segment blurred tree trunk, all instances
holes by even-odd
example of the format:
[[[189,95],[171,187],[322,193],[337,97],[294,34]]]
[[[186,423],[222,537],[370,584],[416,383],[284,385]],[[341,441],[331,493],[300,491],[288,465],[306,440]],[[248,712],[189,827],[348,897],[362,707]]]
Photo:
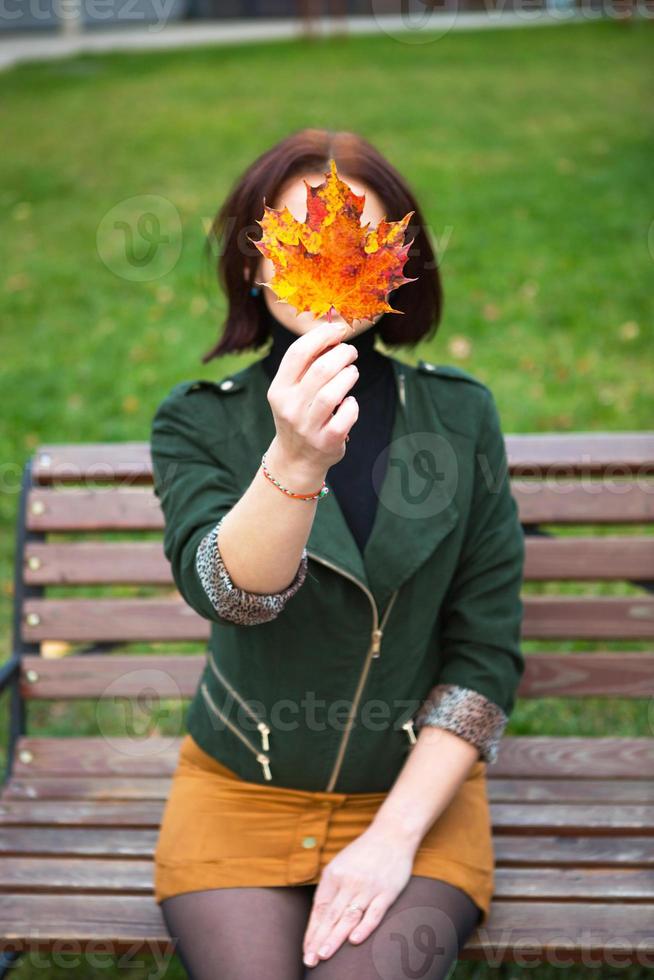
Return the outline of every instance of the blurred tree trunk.
[[[347,0],[310,0],[295,0],[295,9],[302,22],[303,34],[308,38],[316,37],[315,22],[314,18],[321,17],[325,12],[333,23],[334,32],[344,36],[347,31],[346,17],[347,13]],[[326,10],[322,11],[325,6]]]

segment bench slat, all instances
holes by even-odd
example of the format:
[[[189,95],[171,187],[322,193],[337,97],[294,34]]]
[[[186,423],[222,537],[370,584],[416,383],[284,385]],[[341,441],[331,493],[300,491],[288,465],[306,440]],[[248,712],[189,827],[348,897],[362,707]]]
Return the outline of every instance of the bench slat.
[[[518,691],[518,696],[527,698],[608,696],[614,698],[644,698],[654,694],[654,655],[647,652],[596,652],[589,653],[557,654],[543,654],[529,653],[526,658],[526,667]]]
[[[654,776],[654,756],[651,738],[585,737],[516,736],[503,738],[500,744],[497,762],[492,765],[493,776],[542,779],[567,777],[581,779],[624,778],[652,780]],[[619,793],[619,782],[616,788]]]
[[[28,643],[52,640],[75,642],[148,642],[203,641],[209,638],[210,622],[197,614],[177,593],[169,599],[151,598],[108,599],[103,598],[45,599],[27,599],[23,606],[23,635]],[[654,637],[654,597],[648,595],[643,597],[543,596],[524,596],[523,638],[587,639],[650,639]]]
[[[548,538],[525,535],[524,581],[545,580],[597,581],[604,580],[654,580],[654,537],[636,535],[610,535],[594,538],[575,536]]]
[[[653,904],[637,903],[526,902],[494,901],[488,925],[475,931],[460,954],[461,959],[482,958],[492,966],[513,955],[506,939],[517,934],[528,937],[530,964],[536,960],[536,955],[562,949],[567,957],[581,956],[584,950],[595,951],[592,962],[597,965],[605,960],[614,966],[617,955],[621,964],[630,961],[643,963],[654,954]],[[5,948],[19,948],[18,940],[24,949],[49,949],[64,938],[89,941],[105,939],[113,943],[112,954],[128,948],[133,953],[141,943],[151,953],[156,948],[172,952],[174,946],[153,896],[83,895],[75,894],[31,895],[15,891],[0,895],[0,913],[5,939],[0,941]],[[524,946],[519,950],[523,958],[525,953]],[[81,941],[74,949],[83,949]]]
[[[21,694],[24,699],[66,700],[114,697],[134,698],[142,692],[144,686],[156,689],[161,697],[189,699],[193,696],[206,662],[206,654],[126,655],[113,653],[48,659],[37,655],[23,656],[20,679]],[[654,654],[646,652],[620,652],[599,651],[579,654],[528,653],[526,667],[518,691],[519,696],[529,698],[572,696],[601,696],[642,698],[654,693]]]
[[[609,902],[614,901],[654,901],[654,869],[597,869],[590,871],[586,869],[566,869],[526,868],[522,869],[500,868],[495,871],[495,883],[494,898],[508,898],[530,900],[568,900]]]
[[[12,777],[0,790],[0,800],[9,799],[20,799],[38,801],[50,799],[71,800],[79,799],[90,800],[163,800],[169,795],[171,787],[171,775],[164,777],[140,777],[136,781],[127,776],[79,777]],[[641,794],[636,787],[641,783],[633,783],[634,789],[621,797],[627,802],[643,802]],[[605,792],[614,792],[614,788]],[[623,784],[620,790],[624,793]]]
[[[534,778],[510,779],[493,776],[492,771],[495,765],[486,770],[488,799],[493,803],[504,803],[514,805],[525,803],[551,804],[555,803],[576,804],[612,804],[619,798],[620,804],[654,804],[654,788],[650,780],[622,779],[562,779],[550,778],[544,779]]]
[[[492,825],[496,830],[510,832],[557,832],[563,834],[586,834],[599,833],[614,835],[627,833],[654,834],[654,806],[620,804],[491,804]],[[162,821],[164,801],[61,801],[57,800],[41,801],[37,808],[30,801],[2,799],[0,803],[0,826],[106,826],[118,828],[158,827]]]
[[[494,849],[498,866],[523,867],[654,868],[654,837],[638,835],[619,837],[599,834],[587,837],[539,834],[531,835],[496,833],[494,837]],[[0,826],[0,855],[4,858],[14,856],[80,857],[146,859],[153,858],[159,830],[147,829],[77,826],[79,827],[26,827]]]
[[[13,891],[47,893],[57,892],[92,893],[153,894],[154,861],[87,858],[37,858],[17,856],[3,859],[0,869],[0,891]],[[563,900],[567,899],[608,902],[612,901],[629,902],[654,901],[654,869],[583,869],[501,868],[496,870],[494,900],[505,898],[533,900]]]
[[[578,473],[593,473],[609,471],[615,475],[630,472],[643,475],[654,473],[654,434],[648,431],[604,432],[589,431],[569,433],[562,432],[542,433],[505,433],[505,441],[510,471],[549,475],[557,472]]]
[[[178,759],[181,740],[179,736],[168,738],[153,735],[146,738],[133,740],[124,736],[111,737],[91,736],[46,737],[25,735],[17,739],[13,774],[19,777],[30,778],[35,775],[44,775],[65,777],[76,776],[127,776],[132,779],[155,776],[172,775]]]
[[[121,542],[84,541],[78,542],[50,542],[28,541],[25,547],[24,578],[29,585],[102,585],[107,584],[160,585],[175,587],[170,566],[165,556],[162,541],[134,541]]]
[[[164,520],[160,504],[151,487],[143,487],[135,489],[110,487],[99,490],[76,488],[62,490],[43,488],[32,489],[28,494],[26,513],[26,523],[29,530],[37,532],[92,531],[163,530]]]
[[[617,793],[623,804],[654,804],[654,792],[648,780],[620,779],[619,784],[613,779],[546,779],[506,779],[494,777],[491,770],[487,774],[488,798],[495,803],[545,803],[588,804],[615,803]],[[125,800],[166,800],[171,788],[171,777],[142,777],[132,781],[129,776],[77,777],[14,777],[0,789],[0,799],[40,801],[45,800],[87,800],[92,801]]]
[[[654,473],[654,434],[644,431],[609,432],[588,431],[580,432],[504,433],[510,470],[531,473],[577,472],[592,473],[613,468],[612,472]],[[126,482],[132,479],[152,479],[150,447],[147,441],[97,443],[44,443],[36,449],[33,461],[33,474],[37,482],[48,483],[54,481],[63,483],[86,479],[102,479]]]
[[[497,761],[487,769],[489,777],[540,779],[553,778],[653,780],[654,774],[654,756],[651,738],[532,736],[506,736],[501,740]],[[22,736],[18,739],[13,773],[21,779],[36,776],[86,776],[125,775],[134,777],[172,775],[178,759],[181,738],[156,736],[133,740],[125,736],[36,737]],[[31,758],[26,762],[23,752],[28,752]]]
[[[617,905],[610,903],[515,901],[503,900],[493,904],[488,924],[474,932],[459,955],[460,959],[483,959],[486,966],[494,966],[502,960],[533,964],[541,954],[546,963],[560,965],[574,959],[584,964],[584,968],[596,967],[601,964],[614,967],[628,962],[651,967],[654,946],[653,905],[649,903]],[[562,955],[553,960],[547,956],[561,950]]]
[[[37,855],[63,857],[88,856],[138,858],[147,859],[153,857],[159,830],[103,827],[0,827],[0,855]],[[637,851],[642,849],[642,844],[637,846]]]
[[[76,893],[89,892],[111,892],[151,894],[153,889],[153,876],[154,868],[152,860],[136,860],[88,858],[34,857],[15,856],[4,857],[0,865],[0,891],[15,890],[38,892],[72,891]],[[625,876],[637,875],[636,871],[624,871]],[[633,878],[635,888],[637,879]]]
[[[648,639],[654,636],[654,596],[640,596],[631,598],[576,596],[555,597],[545,596],[526,596],[524,600],[524,616],[522,634],[523,638],[554,639],[586,638],[591,639]]]
[[[121,542],[49,542],[27,541],[25,551],[24,574],[25,582],[31,585],[111,585],[174,585],[169,563],[164,555],[162,543],[137,541]],[[588,581],[622,580],[654,580],[654,537],[633,535],[607,535],[598,539],[576,536],[549,538],[526,535],[524,581],[559,580]]]
[[[552,484],[515,478],[511,485],[512,494],[517,503],[521,523],[550,524],[578,524],[611,523],[622,524],[651,522],[654,518],[654,495],[651,489],[644,486],[643,481],[613,485],[609,482],[595,485],[591,489],[579,483],[558,481]]]
[[[29,491],[26,512],[27,528],[33,532],[160,530],[165,526],[159,500],[151,487],[89,489],[79,488],[57,489],[37,487]],[[544,482],[515,478],[511,487],[522,523],[553,523],[570,524],[608,523],[625,524],[651,522],[654,518],[654,494],[640,481],[620,483],[597,483],[592,490],[578,482],[548,484]]]
[[[23,637],[27,643],[49,640],[74,642],[207,641],[210,631],[210,622],[197,614],[176,592],[170,599],[27,599],[23,606]],[[28,618],[37,616],[40,621],[32,626]]]
[[[518,835],[506,833],[497,833],[492,837],[497,867],[514,867],[561,868],[569,867],[608,868],[622,867],[654,868],[654,838],[650,836],[632,836],[614,837],[610,835],[572,836],[559,835],[553,836],[536,834],[532,835]]]
[[[54,482],[64,484],[83,480],[99,480],[126,483],[136,480],[152,481],[152,464],[149,441],[138,441],[67,443],[48,443],[40,445],[33,454],[32,471],[35,482],[47,484]]]
[[[111,956],[128,949],[134,954],[138,943],[151,943],[158,948],[173,951],[174,947],[164,923],[161,912],[152,896],[84,895],[59,893],[51,895],[36,895],[14,891],[0,894],[0,921],[2,925],[1,949],[49,949],[62,940],[67,939],[79,941],[71,948],[78,952],[82,950],[82,941],[106,940],[112,944]],[[103,946],[103,959],[110,954]],[[14,940],[23,940],[20,948]]]

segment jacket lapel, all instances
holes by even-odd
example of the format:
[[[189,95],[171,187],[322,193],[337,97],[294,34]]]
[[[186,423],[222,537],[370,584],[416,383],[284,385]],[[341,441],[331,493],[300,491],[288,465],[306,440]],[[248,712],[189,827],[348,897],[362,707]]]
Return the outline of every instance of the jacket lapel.
[[[379,471],[371,475],[378,495],[376,516],[363,556],[369,584],[380,605],[385,605],[392,592],[402,586],[427,559],[458,521],[459,512],[455,499],[458,471],[456,455],[446,430],[441,426],[431,399],[424,387],[418,388],[416,370],[391,357],[398,388],[397,412],[388,452],[378,461]]]
[[[331,491],[319,501],[307,545],[307,551],[357,579],[372,592],[378,607],[384,606],[392,592],[401,586],[429,556],[457,522],[459,513],[454,494],[457,481],[457,459],[446,431],[441,425],[430,398],[424,389],[417,387],[415,370],[391,356],[398,394],[397,404],[390,444],[378,459],[373,470],[372,479],[378,499],[375,520],[362,556],[327,477],[326,482]],[[259,361],[250,366],[257,372],[257,401],[265,395],[269,382]],[[262,452],[274,436],[274,425],[271,417],[261,434]]]

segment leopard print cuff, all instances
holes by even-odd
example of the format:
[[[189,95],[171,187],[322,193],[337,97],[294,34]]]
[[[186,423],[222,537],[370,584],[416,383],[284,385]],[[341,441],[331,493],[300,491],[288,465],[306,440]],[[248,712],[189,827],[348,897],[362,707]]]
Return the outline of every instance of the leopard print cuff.
[[[304,548],[296,574],[289,586],[279,593],[264,594],[248,592],[234,585],[221,557],[218,546],[218,533],[223,517],[201,541],[196,551],[196,568],[203,587],[210,601],[220,616],[239,625],[255,625],[273,620],[279,615],[286,603],[298,590],[303,583],[307,573],[308,557],[306,548]]]
[[[471,689],[453,684],[439,684],[432,688],[413,721],[416,731],[424,724],[433,725],[449,730],[470,742],[478,748],[482,760],[489,764],[495,763],[497,757],[499,743],[508,720],[506,713],[496,704],[478,692]]]

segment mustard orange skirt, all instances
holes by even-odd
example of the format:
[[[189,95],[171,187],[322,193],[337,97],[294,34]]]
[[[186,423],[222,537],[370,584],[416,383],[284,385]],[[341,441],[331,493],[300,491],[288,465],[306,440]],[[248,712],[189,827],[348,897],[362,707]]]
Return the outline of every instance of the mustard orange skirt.
[[[157,904],[171,896],[185,892],[223,887],[272,886],[318,883],[323,867],[343,848],[361,834],[372,821],[387,793],[345,793],[301,790],[248,782],[207,754],[188,733],[182,739],[178,761],[164,809],[154,856],[154,891]],[[486,763],[479,759],[451,802],[423,838],[414,858],[413,874],[442,879],[464,890],[482,911],[481,926],[487,922],[494,884],[494,858],[489,804],[486,789]]]

